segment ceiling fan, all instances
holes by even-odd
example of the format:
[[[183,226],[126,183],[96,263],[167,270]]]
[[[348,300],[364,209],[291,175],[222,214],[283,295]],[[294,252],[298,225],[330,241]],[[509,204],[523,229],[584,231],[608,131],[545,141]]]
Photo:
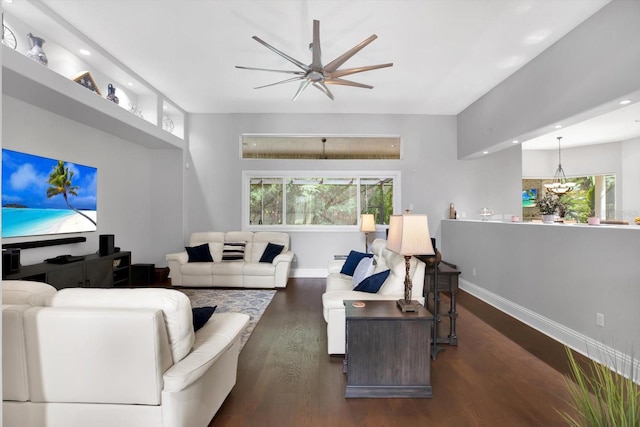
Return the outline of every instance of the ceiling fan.
[[[295,81],[301,81],[298,89],[293,98],[294,102],[308,86],[312,85],[320,90],[333,101],[334,97],[327,85],[341,85],[372,89],[373,86],[343,79],[341,77],[371,70],[393,66],[393,63],[389,63],[338,70],[340,66],[362,49],[377,38],[377,34],[372,35],[354,47],[327,64],[323,66],[321,59],[321,50],[319,28],[321,23],[317,20],[313,20],[313,40],[309,47],[312,52],[312,63],[307,65],[295,59],[272,46],[256,36],[251,37],[258,42],[300,68],[303,71],[292,71],[240,66],[235,67],[241,69],[266,71],[290,74],[296,76],[285,80],[254,88],[258,89]]]

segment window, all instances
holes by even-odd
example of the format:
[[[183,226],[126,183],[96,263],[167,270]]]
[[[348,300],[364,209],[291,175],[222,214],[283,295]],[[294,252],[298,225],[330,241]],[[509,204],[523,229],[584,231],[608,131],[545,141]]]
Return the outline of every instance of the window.
[[[397,199],[399,194],[400,172],[359,172],[292,172],[268,173],[258,172],[243,172],[243,180],[245,192],[243,199],[244,225],[248,227],[300,227],[325,229],[330,226],[339,228],[359,226],[360,213],[373,213],[377,224],[388,225],[390,216],[399,204]]]
[[[353,159],[368,159],[373,160],[400,159],[401,137],[392,135],[364,136],[342,135],[275,135],[243,134],[241,138],[241,150],[243,159],[314,159],[318,160]]]

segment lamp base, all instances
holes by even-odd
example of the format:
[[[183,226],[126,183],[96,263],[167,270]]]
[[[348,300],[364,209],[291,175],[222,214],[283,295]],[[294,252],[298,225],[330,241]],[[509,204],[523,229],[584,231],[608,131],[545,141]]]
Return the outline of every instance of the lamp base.
[[[404,312],[414,312],[418,311],[418,308],[422,306],[418,301],[414,300],[408,301],[404,299],[399,299],[398,301],[397,299],[397,304],[403,313]]]

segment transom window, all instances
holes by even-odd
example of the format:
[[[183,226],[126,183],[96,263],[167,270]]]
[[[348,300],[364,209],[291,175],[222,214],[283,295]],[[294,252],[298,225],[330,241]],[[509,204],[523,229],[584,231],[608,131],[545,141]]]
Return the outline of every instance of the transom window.
[[[359,226],[360,213],[372,213],[378,225],[388,225],[390,216],[399,204],[397,200],[399,194],[400,172],[359,172],[292,172],[268,173],[260,172],[243,172],[244,194],[243,201],[244,223],[245,227],[281,227],[304,228],[350,227]]]
[[[362,159],[377,160],[400,159],[401,149],[401,137],[394,135],[277,135],[244,134],[241,137],[241,151],[243,159],[306,159],[325,160],[348,159]]]

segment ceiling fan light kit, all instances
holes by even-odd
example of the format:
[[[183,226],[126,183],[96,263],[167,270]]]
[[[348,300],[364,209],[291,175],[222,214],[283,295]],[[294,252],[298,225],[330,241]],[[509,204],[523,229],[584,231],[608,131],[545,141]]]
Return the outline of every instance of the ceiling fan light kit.
[[[378,37],[374,34],[326,65],[322,64],[321,56],[320,31],[320,24],[318,20],[313,20],[313,40],[309,47],[312,52],[312,61],[309,66],[277,49],[256,36],[251,37],[256,41],[298,67],[300,71],[293,71],[240,66],[235,68],[250,70],[266,71],[289,74],[293,77],[274,83],[257,87],[258,89],[296,81],[301,82],[293,98],[294,102],[309,85],[313,85],[333,101],[334,97],[327,85],[340,85],[371,89],[373,86],[343,79],[342,77],[362,72],[394,66],[390,63],[343,69],[338,68],[358,52]]]

